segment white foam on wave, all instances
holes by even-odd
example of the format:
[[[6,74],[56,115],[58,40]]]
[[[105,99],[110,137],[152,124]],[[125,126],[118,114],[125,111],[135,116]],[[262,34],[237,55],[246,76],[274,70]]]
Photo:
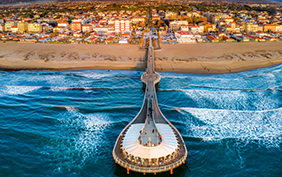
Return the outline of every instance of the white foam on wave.
[[[91,154],[98,154],[102,151],[98,149],[103,143],[103,136],[104,130],[110,126],[111,124],[107,115],[107,114],[96,113],[94,114],[83,114],[78,111],[78,109],[71,107],[66,107],[67,111],[76,119],[69,119],[71,125],[74,125],[80,128],[83,131],[80,131],[76,139],[76,150],[79,150],[82,154],[83,158],[85,159]]]
[[[42,87],[40,86],[4,86],[2,92],[2,93],[10,95],[15,95],[24,94],[30,92],[31,92],[40,88]]]
[[[64,91],[70,89],[66,87],[50,87],[51,90],[55,92],[56,91]]]
[[[65,107],[67,111],[59,120],[60,124],[60,133],[55,136],[56,137],[55,142],[49,142],[54,147],[49,147],[48,151],[54,151],[50,154],[60,162],[56,164],[56,169],[59,168],[63,171],[64,170],[69,170],[77,168],[83,168],[87,160],[98,160],[98,155],[104,152],[103,147],[105,143],[106,135],[105,137],[104,131],[111,126],[111,122],[109,122],[109,118],[107,114],[102,113],[84,114],[77,109],[73,107]]]
[[[270,72],[271,73],[281,73],[282,69],[277,69]]]
[[[92,79],[100,79],[106,77],[112,77],[113,75],[112,74],[108,74],[96,73],[80,73],[82,74],[78,74],[78,75]]]
[[[199,105],[203,107],[208,107],[212,104],[218,107],[218,108],[235,110],[242,109],[247,110],[250,108],[258,110],[267,109],[276,109],[279,104],[279,100],[275,98],[272,98],[270,102],[269,97],[270,96],[267,96],[265,92],[255,92],[233,91],[217,91],[195,90],[182,90],[185,94]]]
[[[64,85],[66,81],[66,79],[64,75],[49,75],[45,76],[44,77],[42,76],[38,77],[39,81],[45,80],[46,81],[50,84],[53,85],[57,85],[55,86],[60,85]]]
[[[185,79],[183,78],[191,79],[191,76],[187,75],[172,75],[172,73],[167,74],[163,74],[162,72],[161,77],[161,78],[165,78],[178,79]]]
[[[80,80],[71,80],[64,77],[66,76],[62,76],[58,77],[54,77],[57,78],[53,81],[49,80],[48,81],[51,86],[50,88],[53,92],[69,90],[73,88],[83,88],[84,90],[84,92],[89,92],[89,90],[87,90],[91,84],[92,81]]]
[[[282,143],[282,108],[272,110],[256,111],[244,111],[212,109],[185,108],[178,108],[178,111],[184,111],[189,113],[193,115],[196,119],[189,117],[185,122],[187,126],[187,132],[189,132],[191,136],[201,138],[204,140],[218,140],[222,139],[233,138],[242,140],[246,143],[251,142],[257,142],[262,145],[269,147],[279,147],[279,144]]]

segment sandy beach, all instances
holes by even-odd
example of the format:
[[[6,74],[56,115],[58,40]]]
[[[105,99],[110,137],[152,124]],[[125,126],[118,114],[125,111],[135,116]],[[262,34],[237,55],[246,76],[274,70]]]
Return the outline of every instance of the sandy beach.
[[[5,70],[71,70],[94,69],[109,69],[132,70],[144,70],[146,66],[145,61],[145,51],[140,51],[138,45],[111,45],[99,44],[95,45],[75,44],[60,44],[20,43],[12,42],[4,43],[0,42],[0,69]],[[247,43],[221,43],[215,44],[211,43],[195,44],[162,45],[161,51],[155,51],[155,66],[157,71],[162,71],[181,72],[203,74],[209,74],[237,72],[259,68],[282,63],[282,42],[251,42]]]

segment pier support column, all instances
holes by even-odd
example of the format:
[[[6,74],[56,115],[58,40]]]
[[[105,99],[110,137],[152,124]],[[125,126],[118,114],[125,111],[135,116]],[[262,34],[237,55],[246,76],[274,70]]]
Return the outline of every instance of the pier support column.
[[[173,172],[173,168],[170,169],[170,173],[172,176]]]
[[[143,174],[144,175],[146,175],[145,171]]]
[[[156,173],[153,174],[156,175]]]
[[[127,174],[129,174],[129,168],[127,166]]]

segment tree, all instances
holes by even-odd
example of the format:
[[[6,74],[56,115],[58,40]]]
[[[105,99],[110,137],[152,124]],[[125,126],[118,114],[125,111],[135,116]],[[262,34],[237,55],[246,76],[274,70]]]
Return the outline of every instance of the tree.
[[[147,38],[146,41],[146,49],[149,45],[150,38]]]
[[[140,47],[142,47],[144,39],[144,36],[145,32],[143,30],[141,38]]]
[[[160,46],[161,44],[161,37],[159,31],[158,33],[158,40]]]
[[[237,17],[231,17],[235,20],[233,21],[238,21],[240,19]]]
[[[156,50],[156,40],[153,36],[152,41],[154,50],[155,48]]]
[[[166,24],[165,26],[166,34],[168,30],[168,26]]]

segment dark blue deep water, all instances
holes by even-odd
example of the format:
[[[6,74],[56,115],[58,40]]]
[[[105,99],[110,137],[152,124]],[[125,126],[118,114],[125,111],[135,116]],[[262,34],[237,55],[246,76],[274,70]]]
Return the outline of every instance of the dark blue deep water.
[[[10,72],[0,71],[0,177],[21,176],[30,176],[34,177],[49,176],[144,176],[131,171],[130,175],[126,175],[126,170],[115,164],[111,153],[116,139],[121,130],[133,119],[140,109],[143,99],[144,92],[140,78],[141,74],[136,71],[64,71],[60,72],[20,71]],[[175,176],[241,176],[282,176],[282,65],[234,74],[216,75],[198,75],[174,73],[160,73],[162,78],[159,84],[157,94],[160,107],[165,116],[176,126],[184,138],[189,153],[186,164],[173,171]],[[156,176],[171,176],[168,172]]]

